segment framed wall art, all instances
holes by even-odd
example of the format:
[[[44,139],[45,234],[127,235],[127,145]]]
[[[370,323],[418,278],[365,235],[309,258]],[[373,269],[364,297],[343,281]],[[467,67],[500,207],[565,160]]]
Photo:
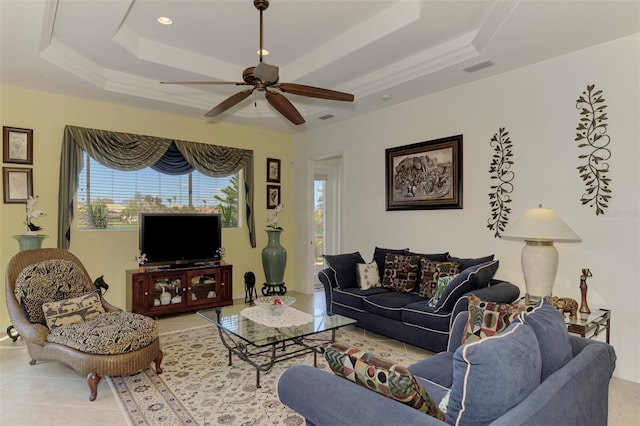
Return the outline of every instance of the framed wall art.
[[[274,185],[267,185],[267,209],[274,209],[277,205],[281,204],[281,195],[280,186]]]
[[[458,135],[430,141],[386,149],[386,210],[443,209],[462,209],[462,149],[463,135]]]
[[[28,168],[15,168],[3,167],[3,185],[4,203],[26,203],[29,196],[33,195],[33,188],[32,169]]]
[[[33,130],[3,126],[3,163],[29,164],[33,164]]]
[[[280,183],[281,179],[281,160],[279,159],[267,158],[267,182]]]

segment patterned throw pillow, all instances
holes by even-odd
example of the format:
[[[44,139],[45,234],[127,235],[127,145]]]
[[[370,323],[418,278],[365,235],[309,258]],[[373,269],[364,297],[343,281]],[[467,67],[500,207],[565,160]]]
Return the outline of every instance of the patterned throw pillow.
[[[91,293],[86,295],[75,298],[58,301],[44,303],[42,307],[48,328],[53,329],[64,325],[80,323],[96,317],[105,312],[99,296],[95,293]]]
[[[54,301],[54,298],[36,299],[31,298],[27,297],[22,297],[21,304],[28,318],[31,323],[39,323],[45,325],[46,321],[42,306],[46,302],[50,302]]]
[[[352,348],[335,342],[333,345],[327,348],[324,355],[332,371],[337,375],[411,407],[440,420],[444,421],[444,416],[435,402],[410,372],[404,367],[356,348]]]
[[[454,275],[459,272],[459,263],[455,262],[444,262],[436,261],[426,258],[420,258],[420,279],[418,291],[419,295],[425,298],[430,298],[434,295],[439,278],[446,276]]]
[[[452,280],[453,281],[457,276],[457,273],[456,275],[444,276],[438,279],[438,281],[435,292],[429,301],[428,300],[427,306],[432,307],[436,307],[438,302],[443,294],[446,288]]]
[[[361,290],[365,290],[377,287],[381,287],[380,277],[376,261],[372,261],[371,263],[363,263],[357,264],[357,268],[356,268],[358,280],[358,284]]]
[[[483,338],[495,335],[505,330],[516,318],[520,312],[529,312],[534,307],[525,305],[488,302],[482,300],[470,294],[468,301],[468,319],[463,333],[462,344],[477,341]]]
[[[393,291],[404,292],[410,293],[414,291],[415,285],[417,280],[419,265],[419,256],[409,256],[393,254],[387,254],[385,261],[385,267],[382,287],[388,288]]]

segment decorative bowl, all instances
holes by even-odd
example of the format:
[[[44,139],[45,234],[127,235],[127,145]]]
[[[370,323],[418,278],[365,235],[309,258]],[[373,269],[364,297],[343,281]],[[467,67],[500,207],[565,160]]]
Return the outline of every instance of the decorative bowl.
[[[285,309],[287,307],[295,303],[296,299],[290,296],[269,296],[265,297],[260,297],[255,300],[256,306],[260,306],[264,309],[268,311],[272,315],[280,315]]]

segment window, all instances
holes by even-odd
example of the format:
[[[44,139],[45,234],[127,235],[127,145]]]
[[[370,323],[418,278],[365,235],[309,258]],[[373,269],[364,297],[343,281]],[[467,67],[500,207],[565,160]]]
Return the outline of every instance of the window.
[[[169,175],[160,173],[150,168],[134,171],[117,171],[104,166],[85,154],[85,166],[79,176],[78,203],[76,214],[78,229],[101,229],[128,230],[137,229],[139,213],[143,212],[208,213],[219,213],[222,218],[222,226],[228,228],[239,227],[239,208],[240,172],[221,178],[212,178],[195,171],[182,175]]]

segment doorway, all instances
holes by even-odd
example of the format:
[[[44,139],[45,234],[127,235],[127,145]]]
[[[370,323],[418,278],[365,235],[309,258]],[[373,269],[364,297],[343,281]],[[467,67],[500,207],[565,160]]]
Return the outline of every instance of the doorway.
[[[338,254],[341,248],[340,239],[341,230],[340,225],[340,198],[341,184],[340,180],[342,168],[342,157],[333,157],[315,161],[314,168],[313,197],[313,216],[311,233],[313,237],[313,262],[311,270],[313,275],[314,290],[321,290],[322,286],[317,277],[318,272],[325,267],[323,254]]]

